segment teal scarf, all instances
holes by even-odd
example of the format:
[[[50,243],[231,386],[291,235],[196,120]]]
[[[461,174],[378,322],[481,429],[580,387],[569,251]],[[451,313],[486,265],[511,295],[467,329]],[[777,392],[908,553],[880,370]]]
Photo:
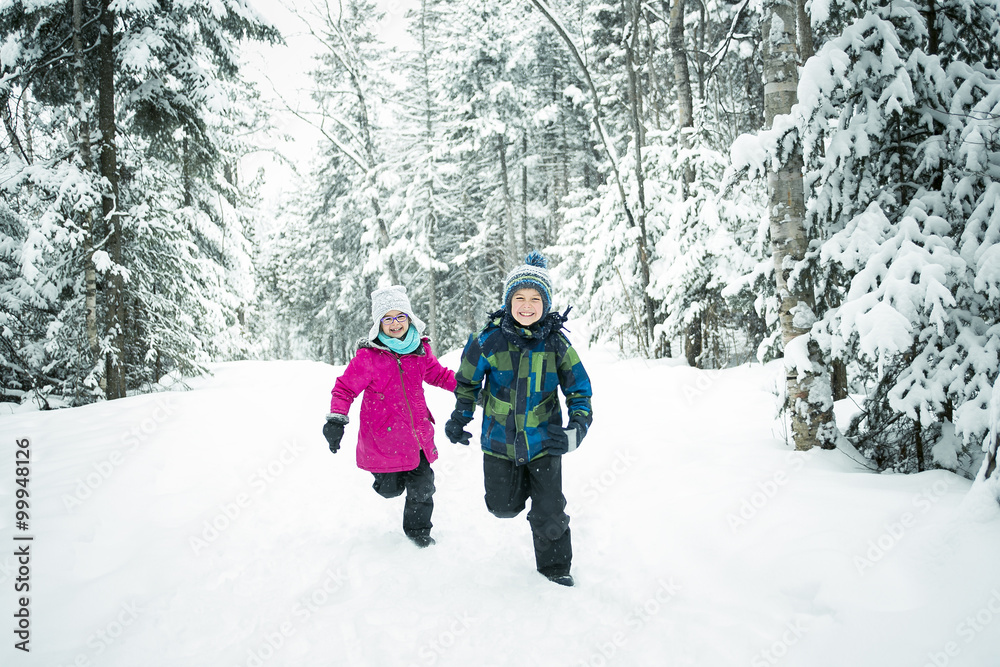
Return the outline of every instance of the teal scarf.
[[[380,331],[378,335],[378,340],[392,351],[398,354],[407,354],[416,350],[420,342],[420,338],[415,326],[411,324],[408,329],[406,334],[400,339],[394,338]]]

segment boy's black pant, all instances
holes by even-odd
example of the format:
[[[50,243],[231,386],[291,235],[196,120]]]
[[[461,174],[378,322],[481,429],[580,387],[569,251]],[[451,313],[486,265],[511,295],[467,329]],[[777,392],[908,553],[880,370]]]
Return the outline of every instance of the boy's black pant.
[[[572,558],[571,535],[569,527],[569,516],[564,513],[566,501],[562,491],[561,456],[545,456],[518,467],[512,461],[485,454],[484,463],[485,502],[490,512],[501,519],[514,517],[524,510],[527,498],[531,498],[531,509],[527,516],[532,532],[537,570],[547,576],[555,576],[569,573]]]
[[[412,537],[429,536],[432,527],[431,516],[433,511],[434,473],[422,451],[418,467],[409,471],[386,473],[373,473],[375,480],[372,488],[380,495],[386,498],[398,497],[406,490],[406,497],[403,514],[403,528],[406,535]]]

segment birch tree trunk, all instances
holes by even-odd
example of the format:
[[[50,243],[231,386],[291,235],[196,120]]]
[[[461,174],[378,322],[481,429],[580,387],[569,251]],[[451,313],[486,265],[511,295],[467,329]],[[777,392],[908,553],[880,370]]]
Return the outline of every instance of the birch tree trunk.
[[[805,206],[802,172],[803,164],[801,148],[797,146],[786,158],[780,168],[771,171],[768,176],[771,245],[775,269],[777,294],[780,300],[779,314],[786,359],[787,407],[791,416],[793,439],[797,450],[808,450],[815,446],[832,446],[836,435],[832,431],[832,403],[829,378],[823,377],[815,344],[811,344],[805,351],[813,362],[810,369],[792,367],[791,361],[802,358],[803,354],[792,354],[792,346],[799,337],[808,333],[815,318],[812,293],[804,275],[790,281],[792,272],[805,256],[808,242],[804,226]],[[763,29],[765,93],[765,125],[771,127],[776,116],[789,113],[797,98],[798,73],[797,0],[766,0]]]
[[[690,136],[686,130],[693,127],[693,99],[687,55],[684,42],[684,28],[685,0],[673,0],[669,7],[669,44],[674,67],[674,80],[677,93],[678,115],[677,123],[680,128],[680,142],[682,149],[690,148]],[[694,178],[693,170],[686,167],[682,181],[682,198],[686,199],[688,195],[688,189]],[[668,2],[664,1],[665,7]]]
[[[77,135],[78,150],[85,169],[89,171],[93,169],[93,159],[90,141],[90,125],[86,101],[87,97],[83,74],[85,61],[82,37],[83,11],[83,0],[73,0],[73,39],[75,82],[76,91]],[[94,246],[93,212],[89,210],[84,214],[83,229],[84,276],[85,294],[85,332],[89,350],[92,356],[92,363],[97,364],[100,357],[100,350],[97,326],[97,303],[96,268],[93,260]],[[101,389],[106,391],[106,378],[101,377]]]

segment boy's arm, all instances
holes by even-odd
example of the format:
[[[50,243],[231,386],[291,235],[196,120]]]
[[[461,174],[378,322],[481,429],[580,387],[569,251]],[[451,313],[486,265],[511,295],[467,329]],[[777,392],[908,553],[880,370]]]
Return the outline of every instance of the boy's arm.
[[[454,392],[456,397],[456,406],[445,426],[445,434],[451,442],[469,445],[472,434],[463,429],[473,418],[477,399],[481,386],[486,367],[478,337],[471,335],[462,353],[459,370],[455,375],[456,385]]]
[[[459,417],[455,413],[460,413],[466,424],[473,418],[477,399],[482,386],[483,378],[488,365],[483,357],[479,338],[475,335],[471,335],[463,351],[459,368],[455,375],[456,387],[454,391],[456,398],[456,408],[453,418]]]
[[[569,418],[578,422],[588,429],[592,422],[593,416],[591,399],[592,395],[592,389],[590,379],[576,351],[564,336],[560,336],[564,347],[558,358],[558,373],[560,385],[564,394]]]

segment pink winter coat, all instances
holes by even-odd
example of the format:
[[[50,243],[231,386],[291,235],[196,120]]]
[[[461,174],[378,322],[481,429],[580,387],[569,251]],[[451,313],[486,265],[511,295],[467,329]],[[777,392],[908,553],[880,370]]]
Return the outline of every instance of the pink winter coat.
[[[423,382],[451,391],[457,387],[454,372],[442,366],[431,351],[428,339],[424,338],[415,352],[401,355],[369,343],[367,347],[360,347],[342,375],[338,378],[332,391],[331,413],[347,415],[353,400],[364,391],[360,412],[357,465],[366,471],[382,473],[414,470],[419,465],[421,449],[431,464],[439,457],[434,442],[434,420],[426,404]]]

